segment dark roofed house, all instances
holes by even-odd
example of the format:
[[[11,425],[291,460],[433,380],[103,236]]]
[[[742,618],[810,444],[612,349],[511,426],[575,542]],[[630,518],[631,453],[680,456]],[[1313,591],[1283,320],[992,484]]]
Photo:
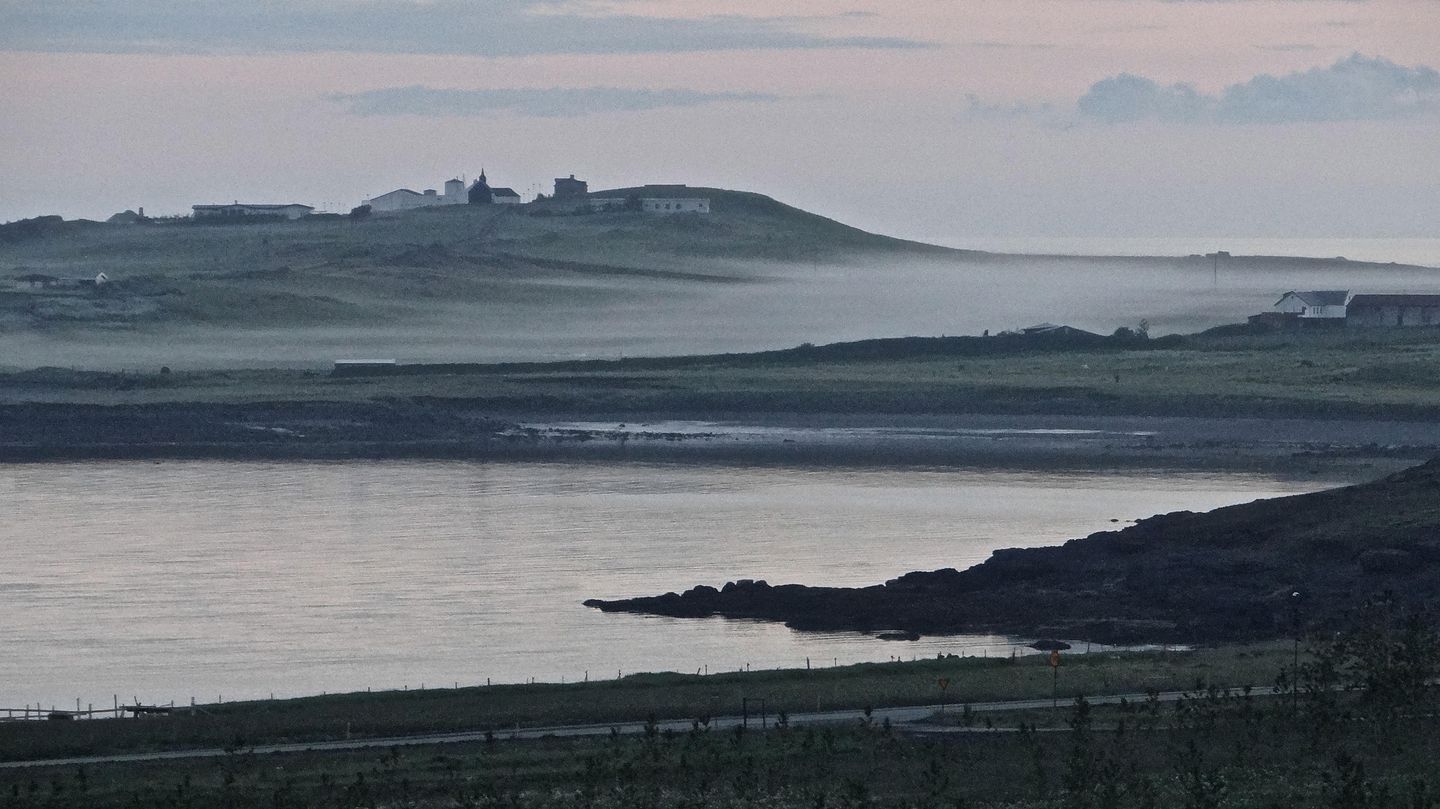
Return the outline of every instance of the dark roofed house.
[[[1354,327],[1386,328],[1440,326],[1440,294],[1357,294],[1350,299],[1347,311],[1347,326]]]
[[[1278,313],[1294,315],[1303,319],[1344,319],[1346,315],[1346,307],[1349,296],[1349,290],[1322,290],[1318,291],[1291,291],[1284,294],[1271,309]]]
[[[1045,322],[1020,329],[1020,333],[1028,335],[1056,334],[1069,336],[1079,334],[1091,336],[1100,336],[1066,325],[1061,325]]]
[[[588,193],[588,185],[585,181],[576,179],[572,173],[568,178],[554,178],[554,197],[558,199],[583,196]]]
[[[1061,343],[1103,341],[1105,338],[1098,334],[1066,325],[1060,325],[1046,322],[1020,329],[1018,334],[1026,338],[1051,340]]]
[[[478,178],[468,191],[468,204],[473,205],[487,205],[494,203],[493,190],[489,185],[485,172],[483,168]]]

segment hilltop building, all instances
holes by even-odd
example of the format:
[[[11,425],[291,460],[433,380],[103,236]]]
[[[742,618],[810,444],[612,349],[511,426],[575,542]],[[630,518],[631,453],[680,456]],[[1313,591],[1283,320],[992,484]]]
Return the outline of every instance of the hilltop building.
[[[706,198],[616,197],[599,197],[586,200],[593,211],[616,211],[633,210],[654,214],[668,214],[689,213],[710,214],[710,200]]]
[[[486,175],[482,168],[480,176],[469,189],[468,194],[468,204],[474,205],[487,204],[493,204],[493,198],[492,189],[489,187]]]
[[[591,197],[586,200],[592,211],[612,211],[629,210],[653,214],[672,214],[685,213],[708,214],[711,210],[709,198],[681,196],[686,193],[692,193],[685,184],[646,184],[636,192],[632,192],[623,197]]]
[[[311,206],[299,204],[242,204],[237,202],[227,205],[222,204],[212,205],[192,205],[193,218],[198,221],[235,221],[247,219],[261,220],[270,219],[297,220],[307,216],[315,209]]]
[[[554,198],[559,199],[581,197],[588,194],[588,185],[586,181],[576,179],[573,173],[567,178],[554,178]]]
[[[468,191],[468,203],[473,205],[490,204],[520,204],[522,200],[519,194],[511,188],[490,186],[483,168],[480,176]]]
[[[407,188],[398,189],[363,201],[363,205],[369,205],[374,212],[391,212],[438,205],[466,204],[467,199],[464,181],[452,179],[445,182],[443,195],[432,189],[427,189],[422,192],[417,192]]]

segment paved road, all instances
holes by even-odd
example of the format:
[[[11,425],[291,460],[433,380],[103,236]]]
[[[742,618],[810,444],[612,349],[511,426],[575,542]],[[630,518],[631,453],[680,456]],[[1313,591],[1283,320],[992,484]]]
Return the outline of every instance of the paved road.
[[[484,742],[488,731],[462,732],[264,745],[247,748],[244,752],[257,755],[314,751],[340,751],[391,747]],[[10,769],[221,757],[234,754],[224,748],[197,749],[7,762],[0,762],[0,769]],[[496,741],[533,740],[548,737],[585,737],[642,734],[647,726],[644,722],[565,725],[490,731]],[[993,729],[914,724],[935,715],[937,705],[872,709],[870,720],[877,723],[887,720],[909,732],[942,733],[972,733],[997,732]],[[789,725],[851,724],[866,720],[864,710],[849,709],[789,714]],[[1030,699],[969,704],[971,712],[982,712],[1066,708],[1072,704],[1070,700]],[[1115,704],[1121,701],[1140,702],[1148,699],[1147,693],[1086,697],[1091,704]],[[687,732],[692,729],[692,719],[658,721],[656,726],[659,731]],[[747,721],[743,716],[734,715],[713,718],[710,723],[711,730],[730,729]],[[775,717],[772,713],[767,718],[748,717],[748,725],[755,728],[774,725]],[[1160,692],[1159,701],[1176,701],[1187,692]],[[946,710],[959,711],[959,705],[952,704]],[[1262,689],[1255,689],[1256,696],[1267,692]]]

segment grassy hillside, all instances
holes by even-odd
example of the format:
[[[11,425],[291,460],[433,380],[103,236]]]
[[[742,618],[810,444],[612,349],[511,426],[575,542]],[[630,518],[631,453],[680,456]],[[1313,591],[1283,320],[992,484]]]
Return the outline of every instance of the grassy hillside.
[[[753,262],[828,262],[855,258],[857,253],[947,253],[943,249],[872,235],[754,194],[713,189],[691,189],[713,199],[712,215],[664,216],[624,212],[575,215],[552,207],[444,206],[359,220],[315,218],[294,222],[243,225],[159,224],[137,226],[69,223],[0,243],[0,331],[138,327],[166,324],[235,324],[249,327],[347,325],[419,318],[434,312],[434,303],[517,303],[550,298],[585,302],[587,281],[642,284],[656,279],[701,284],[752,279],[763,272]],[[34,288],[11,280],[36,274],[65,279],[91,279],[103,271],[112,281],[104,287]]]
[[[761,194],[704,187],[651,187],[618,188],[593,192],[595,197],[703,197],[710,200],[712,213],[706,216],[641,217],[612,214],[601,214],[607,246],[650,254],[666,254],[726,259],[741,258],[774,261],[843,260],[857,251],[959,257],[974,251],[958,251],[869,233],[782,203]],[[617,227],[613,220],[618,216],[624,220]]]
[[[1427,330],[1409,332],[1229,337],[1193,336],[1143,340],[1104,338],[1094,344],[1072,345],[1032,337],[916,338],[866,341],[747,354],[545,363],[416,365],[392,375],[340,377],[312,370],[193,370],[160,375],[157,368],[127,373],[36,370],[0,374],[0,402],[131,404],[181,402],[449,400],[496,411],[642,414],[785,413],[1036,413],[1400,419],[1430,420],[1440,413],[1440,342]]]

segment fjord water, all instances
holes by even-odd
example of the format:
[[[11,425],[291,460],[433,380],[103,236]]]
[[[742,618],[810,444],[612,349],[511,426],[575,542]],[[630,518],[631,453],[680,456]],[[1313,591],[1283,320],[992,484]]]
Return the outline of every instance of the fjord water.
[[[1195,510],[1325,487],[1321,482],[1236,473],[1140,472],[1034,473],[951,469],[869,470],[717,467],[692,465],[393,462],[358,464],[195,461],[60,463],[0,467],[0,570],[0,708],[132,700],[161,702],[461,684],[616,677],[617,671],[708,671],[874,660],[941,653],[1009,654],[1014,638],[960,637],[895,644],[851,633],[803,634],[772,624],[718,620],[688,621],[602,613],[581,606],[582,599],[656,593],[739,578],[835,585],[873,584],[911,570],[972,566],[996,548],[1053,544],[1136,518],[1183,508]]]

